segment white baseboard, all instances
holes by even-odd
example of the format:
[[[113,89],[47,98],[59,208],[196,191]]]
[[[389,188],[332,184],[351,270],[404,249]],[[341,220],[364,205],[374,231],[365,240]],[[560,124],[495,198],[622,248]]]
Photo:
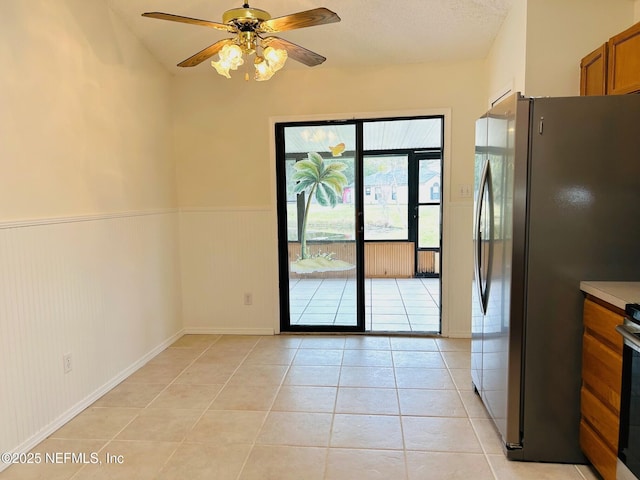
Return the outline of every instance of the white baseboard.
[[[240,335],[250,335],[271,336],[275,333],[273,328],[229,328],[207,327],[186,327],[182,330],[184,334],[207,334]]]
[[[449,332],[447,335],[448,338],[471,339],[471,334],[468,332]]]
[[[121,372],[106,383],[81,400],[35,434],[13,449],[12,453],[20,454],[29,452],[33,448],[48,437],[54,432],[67,423],[105,394],[132,374],[143,366],[185,334],[184,330],[181,330],[154,348],[149,352]],[[11,465],[0,463],[0,473]]]

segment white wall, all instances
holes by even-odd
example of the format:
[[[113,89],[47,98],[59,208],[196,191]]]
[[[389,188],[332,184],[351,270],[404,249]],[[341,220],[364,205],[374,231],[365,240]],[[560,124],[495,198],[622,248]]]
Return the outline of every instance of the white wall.
[[[552,0],[523,0],[515,2],[508,16],[503,23],[487,57],[488,83],[488,102],[511,86],[513,91],[519,91],[530,96],[570,96],[579,94],[579,60],[601,45],[615,34],[631,25],[634,18],[634,4],[636,22],[640,12],[640,0],[633,2],[626,0],[564,0],[560,2]]]
[[[186,330],[190,333],[272,334],[277,330],[278,295],[277,260],[276,223],[272,208],[263,207],[227,207],[221,208],[186,209],[180,213],[180,231],[183,314]],[[244,293],[251,293],[253,301],[251,306],[244,305]]]
[[[28,448],[137,366],[181,331],[179,290],[178,229],[173,162],[170,149],[170,78],[102,1],[66,0],[9,0],[2,3],[0,25],[0,265],[0,451],[18,451]],[[62,361],[64,353],[72,353],[73,371],[64,375]]]
[[[634,5],[634,22],[640,22],[640,0],[635,0]]]
[[[38,223],[28,222],[0,225],[0,426],[0,451],[22,451],[42,439],[147,361],[181,331],[179,298],[173,293],[179,290],[177,214],[157,212],[144,215],[76,217]],[[71,352],[73,370],[66,375],[63,371],[63,355]]]
[[[391,112],[446,108],[451,110],[450,171],[445,171],[445,237],[443,275],[443,318],[446,334],[469,335],[471,254],[470,236],[472,200],[458,197],[459,184],[473,184],[474,121],[485,109],[486,81],[483,61],[457,64],[410,65],[394,68],[340,70],[334,69],[283,69],[268,83],[245,82],[237,76],[229,81],[212,73],[204,75],[176,77],[174,96],[175,142],[179,203],[188,226],[181,230],[182,279],[207,280],[197,292],[185,287],[183,314],[185,330],[218,331],[278,328],[276,223],[273,162],[270,153],[273,134],[268,119],[282,116],[335,115],[339,118],[365,112]],[[254,279],[211,274],[212,265],[221,263],[249,275],[254,269],[262,275],[257,280],[269,286],[253,294],[257,309],[242,306],[243,293],[253,286]],[[243,237],[246,222],[254,222],[249,243]],[[229,222],[229,216],[238,218],[236,222]]]
[[[509,89],[513,92],[524,92],[525,86],[526,51],[527,14],[526,1],[515,1],[513,6],[496,37],[487,58],[488,83],[487,106],[496,99],[500,97]]]

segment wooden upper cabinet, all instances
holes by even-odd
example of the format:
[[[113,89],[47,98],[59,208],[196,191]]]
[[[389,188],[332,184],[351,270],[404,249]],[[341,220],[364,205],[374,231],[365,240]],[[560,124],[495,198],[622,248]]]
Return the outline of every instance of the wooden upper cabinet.
[[[608,94],[622,94],[640,92],[640,22],[634,25],[630,28],[611,38],[608,43]]]
[[[606,43],[583,58],[580,64],[580,78],[581,82],[580,87],[580,95],[605,95],[607,92],[607,58],[608,52],[607,43]]]
[[[640,93],[640,21],[628,29],[611,38],[606,43],[583,58],[580,64],[580,95],[602,95],[636,93]]]

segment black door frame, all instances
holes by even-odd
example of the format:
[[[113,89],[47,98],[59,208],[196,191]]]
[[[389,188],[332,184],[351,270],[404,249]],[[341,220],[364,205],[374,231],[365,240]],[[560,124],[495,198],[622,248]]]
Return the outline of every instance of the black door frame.
[[[363,137],[363,126],[361,121],[351,120],[342,121],[308,121],[275,123],[276,151],[276,182],[277,204],[278,240],[278,255],[280,291],[280,330],[290,332],[355,332],[360,333],[365,331],[365,293],[364,270],[364,237],[363,196],[360,186],[363,182],[361,163],[362,154],[361,149]],[[284,131],[287,127],[298,126],[325,126],[328,125],[353,125],[355,129],[356,147],[354,154],[355,186],[355,220],[356,274],[356,325],[291,325],[290,320],[288,229],[287,221],[286,162]]]
[[[439,278],[442,270],[442,245],[443,211],[444,157],[442,149],[421,149],[414,151],[410,159],[410,180],[409,210],[413,209],[413,231],[410,230],[410,237],[415,243],[415,270],[414,274],[416,278]],[[435,205],[437,202],[420,202],[419,193],[419,169],[421,160],[439,160],[441,165],[440,184],[440,199],[438,203],[440,213],[439,224],[439,242],[437,247],[427,247],[421,248],[419,244],[419,207],[425,205]],[[440,253],[439,258],[439,272],[431,274],[418,272],[418,257],[420,251],[436,251]]]
[[[276,175],[276,198],[278,245],[280,330],[284,332],[365,332],[365,285],[364,224],[363,159],[365,155],[381,153],[389,154],[398,153],[409,153],[409,179],[418,178],[418,160],[425,158],[439,158],[442,166],[441,177],[440,224],[440,272],[442,268],[442,236],[444,156],[444,138],[445,116],[441,114],[400,117],[388,117],[339,120],[305,121],[279,122],[275,123]],[[356,325],[290,325],[290,307],[287,208],[285,143],[284,132],[287,127],[298,126],[325,126],[328,125],[355,125],[356,148],[354,152],[355,190],[356,295]],[[418,120],[439,117],[442,123],[441,134],[441,147],[437,149],[398,149],[379,151],[363,151],[363,137],[364,123],[400,120]],[[418,243],[417,233],[418,227],[417,220],[412,220],[411,205],[418,206],[417,180],[409,183],[409,241],[415,241],[415,256],[417,269]]]

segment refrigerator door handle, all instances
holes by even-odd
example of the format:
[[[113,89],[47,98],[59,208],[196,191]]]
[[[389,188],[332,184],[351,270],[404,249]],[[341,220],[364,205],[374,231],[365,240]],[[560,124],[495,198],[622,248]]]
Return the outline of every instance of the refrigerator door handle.
[[[489,221],[489,227],[492,231],[493,226],[492,203],[491,174],[489,161],[487,160],[483,168],[478,195],[476,202],[477,208],[475,214],[475,227],[474,225],[476,243],[474,251],[475,275],[476,284],[478,291],[478,297],[481,305],[482,313],[486,315],[488,302],[489,288],[489,274],[491,267],[491,256],[492,246],[490,243],[489,258],[483,258],[483,249],[482,224],[484,219],[483,214],[485,198],[486,193],[490,216]],[[487,262],[486,274],[483,278],[483,262]],[[487,240],[492,243],[492,232],[489,231]]]

